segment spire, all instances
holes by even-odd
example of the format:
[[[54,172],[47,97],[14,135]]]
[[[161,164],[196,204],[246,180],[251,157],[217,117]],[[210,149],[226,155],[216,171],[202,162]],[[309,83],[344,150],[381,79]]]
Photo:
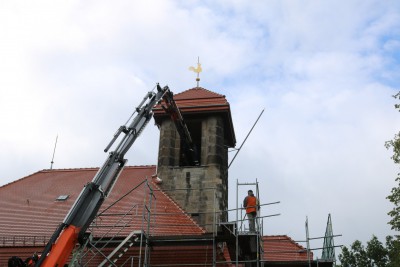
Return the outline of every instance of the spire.
[[[199,61],[199,56],[198,59],[197,68],[196,68],[192,66],[189,67],[189,71],[190,70],[196,73],[197,73],[197,79],[196,77],[197,87],[199,87],[199,80],[200,82],[199,74],[202,70],[201,65]]]
[[[329,260],[336,261],[335,252],[334,238],[333,231],[332,227],[331,214],[329,214],[328,217],[327,225],[325,234],[323,248],[322,255],[322,259],[325,260]]]

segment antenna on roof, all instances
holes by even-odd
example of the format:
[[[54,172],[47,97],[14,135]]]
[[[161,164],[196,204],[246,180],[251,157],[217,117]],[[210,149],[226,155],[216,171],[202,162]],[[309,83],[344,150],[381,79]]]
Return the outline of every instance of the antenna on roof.
[[[196,68],[192,66],[188,67],[190,68],[188,69],[197,73],[196,83],[197,81],[197,87],[199,87],[199,80],[200,82],[199,74],[202,70],[201,65],[199,61],[199,56],[198,59],[197,68]]]
[[[54,148],[52,157],[50,169],[52,169],[54,161],[54,157],[57,143],[58,138],[58,134],[57,134]]]

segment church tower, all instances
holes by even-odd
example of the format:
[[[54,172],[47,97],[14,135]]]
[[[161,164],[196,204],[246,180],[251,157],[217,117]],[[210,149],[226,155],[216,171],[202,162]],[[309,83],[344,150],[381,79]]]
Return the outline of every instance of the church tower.
[[[189,131],[198,154],[197,164],[189,163],[185,160],[182,142],[173,122],[160,106],[154,107],[154,119],[160,130],[158,161],[157,171],[158,177],[162,179],[161,188],[169,195],[203,227],[208,231],[212,231],[214,223],[227,220],[226,211],[228,207],[228,147],[234,147],[236,143],[230,108],[225,96],[200,87],[196,87],[174,95],[174,99],[181,112]]]

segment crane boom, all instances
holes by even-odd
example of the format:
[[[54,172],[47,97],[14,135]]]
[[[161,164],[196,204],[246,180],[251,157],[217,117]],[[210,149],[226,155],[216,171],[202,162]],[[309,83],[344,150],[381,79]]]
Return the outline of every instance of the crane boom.
[[[92,181],[85,185],[83,189],[63,221],[59,226],[50,239],[35,266],[36,267],[42,266],[49,267],[64,266],[76,245],[83,242],[85,233],[90,224],[93,220],[105,199],[110,193],[127,161],[124,157],[137,138],[150,120],[153,114],[152,110],[155,105],[160,102],[166,93],[170,92],[168,86],[161,88],[157,83],[157,90],[148,93],[136,109],[137,114],[128,126],[121,126],[117,131],[110,143],[105,150],[106,153],[122,133],[125,134],[113,152],[110,152],[106,160],[94,177]]]
[[[188,164],[194,166],[198,166],[200,162],[199,161],[199,157],[197,149],[193,141],[187,126],[179,109],[173,97],[173,92],[169,91],[164,94],[163,98],[164,102],[161,106],[164,111],[169,114],[171,119],[174,123],[178,133],[183,143],[182,143],[185,159]]]

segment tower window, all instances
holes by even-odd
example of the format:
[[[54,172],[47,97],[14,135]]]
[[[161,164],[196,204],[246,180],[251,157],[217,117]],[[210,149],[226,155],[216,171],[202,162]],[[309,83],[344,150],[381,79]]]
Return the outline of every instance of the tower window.
[[[189,148],[181,138],[180,155],[180,166],[193,166],[200,165],[201,163],[201,146],[202,128],[202,124],[201,120],[193,120],[191,121],[186,121],[186,124],[190,133],[194,148],[194,151],[191,151]]]

